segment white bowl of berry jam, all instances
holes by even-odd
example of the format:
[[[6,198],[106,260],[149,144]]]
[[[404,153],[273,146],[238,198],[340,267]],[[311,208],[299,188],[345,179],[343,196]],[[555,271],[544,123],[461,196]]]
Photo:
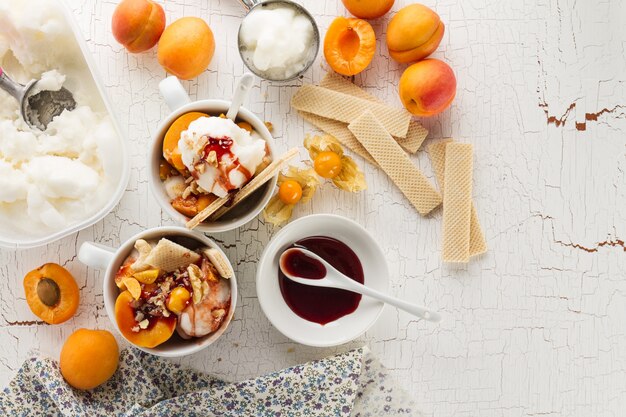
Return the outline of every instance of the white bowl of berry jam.
[[[345,290],[308,286],[291,281],[282,274],[279,265],[279,257],[288,247],[301,246],[319,255],[341,272],[354,280],[379,291],[386,291],[388,287],[388,267],[383,253],[376,241],[362,226],[351,220],[340,216],[328,214],[319,214],[301,218],[289,224],[273,237],[262,255],[258,265],[256,278],[258,299],[264,312],[272,324],[287,337],[301,344],[318,347],[334,346],[349,342],[363,334],[377,321],[384,307],[383,303]]]
[[[88,266],[106,271],[103,282],[103,290],[105,309],[114,326],[127,341],[142,350],[155,355],[167,357],[179,357],[194,353],[211,345],[225,332],[233,316],[237,298],[237,283],[232,266],[223,252],[214,241],[203,235],[178,227],[159,227],[142,232],[132,237],[116,249],[90,242],[83,243],[79,252],[79,260]]]

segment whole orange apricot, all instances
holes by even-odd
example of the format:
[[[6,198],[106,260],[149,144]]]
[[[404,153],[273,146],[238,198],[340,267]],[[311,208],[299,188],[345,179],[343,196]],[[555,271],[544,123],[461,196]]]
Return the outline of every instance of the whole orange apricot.
[[[325,36],[324,43],[324,54],[327,61],[331,68],[339,74],[351,76],[363,71],[372,61],[376,47],[376,42],[375,33],[371,25],[364,20],[353,18],[337,17],[331,24]]]
[[[416,3],[402,8],[391,20],[387,28],[387,34],[386,38],[390,56],[395,60],[401,63],[406,63],[418,61],[428,56],[434,52],[440,43],[444,33],[445,27],[438,14],[429,8],[421,4]]]
[[[119,360],[119,348],[114,336],[106,330],[91,330],[82,328],[72,333],[66,341],[61,351],[60,360],[60,367],[61,373],[67,382],[76,389],[89,390],[95,388],[110,379],[117,369]]]
[[[168,72],[182,79],[188,80],[196,77],[208,68],[215,51],[215,43],[213,34],[210,28],[204,20],[196,17],[184,17],[177,20],[167,27],[160,38],[158,46],[158,60],[162,67]]]
[[[400,79],[399,88],[399,94],[402,101],[407,110],[414,115],[426,117],[435,115],[445,110],[450,105],[454,98],[456,93],[456,78],[453,71],[447,63],[436,59],[425,59],[410,66],[405,70]]]
[[[342,0],[343,4],[350,13],[359,18],[364,19],[376,19],[386,14],[390,10],[393,5],[395,0]]]
[[[166,17],[163,8],[158,4],[151,0],[123,0],[117,7],[112,18],[112,31],[115,39],[127,49],[130,53],[139,53],[150,49],[156,45],[164,30],[166,22]]]

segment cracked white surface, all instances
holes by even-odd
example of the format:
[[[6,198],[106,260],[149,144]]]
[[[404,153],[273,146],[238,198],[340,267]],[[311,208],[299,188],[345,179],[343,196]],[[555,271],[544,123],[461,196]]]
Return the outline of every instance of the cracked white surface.
[[[611,416],[626,415],[626,192],[626,30],[626,4],[617,1],[535,0],[508,2],[493,0],[443,0],[423,2],[437,10],[448,27],[436,55],[452,64],[460,85],[454,105],[444,115],[424,121],[434,139],[449,136],[475,144],[475,202],[491,251],[464,269],[440,265],[441,213],[422,219],[391,182],[373,167],[365,167],[370,189],[360,195],[348,195],[326,185],[311,204],[296,209],[296,216],[330,211],[354,218],[381,240],[392,272],[392,292],[442,311],[447,318],[438,328],[388,308],[373,329],[354,343],[332,349],[307,348],[291,342],[273,329],[260,310],[255,291],[255,263],[273,231],[258,219],[239,231],[214,236],[234,262],[240,285],[240,299],[231,329],[210,349],[180,361],[230,380],[243,379],[367,343],[418,400],[427,416]],[[78,327],[112,328],[102,305],[101,274],[83,267],[75,258],[77,248],[88,239],[114,245],[145,228],[172,223],[157,207],[147,188],[146,147],[166,111],[156,84],[165,76],[153,52],[130,56],[114,41],[109,28],[116,1],[89,0],[73,3],[73,11],[93,53],[130,144],[132,172],[128,191],[117,209],[95,226],[42,249],[0,252],[0,384],[4,386],[32,347],[57,357],[63,340]],[[186,14],[206,18],[216,35],[216,55],[207,73],[185,84],[193,98],[228,98],[243,69],[236,47],[236,32],[244,10],[235,0],[167,0],[164,5],[170,22]],[[64,325],[50,326],[37,322],[25,303],[21,281],[26,272],[46,261],[57,262],[71,269],[82,291],[78,314]],[[247,107],[273,124],[280,149],[298,145],[310,128],[289,108],[289,99],[302,80],[285,85],[255,84]],[[388,59],[383,39],[386,18],[372,22],[379,39],[377,58],[356,80],[375,95],[399,105],[395,86],[404,67]],[[322,31],[345,9],[338,0],[307,0],[303,2],[317,18]],[[318,82],[325,72],[317,63],[302,81]],[[425,153],[415,158],[429,177],[433,178]],[[397,0],[394,11],[410,1]]]

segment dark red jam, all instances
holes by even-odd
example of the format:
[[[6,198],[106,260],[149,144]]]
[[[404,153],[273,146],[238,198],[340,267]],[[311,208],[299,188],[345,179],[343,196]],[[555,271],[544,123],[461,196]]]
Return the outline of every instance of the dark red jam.
[[[227,137],[223,137],[219,138],[209,137],[206,145],[204,151],[203,159],[207,159],[211,151],[215,151],[217,161],[221,161],[221,160],[224,155],[233,156],[231,149],[233,144],[233,140]]]
[[[294,313],[306,320],[324,325],[338,319],[355,311],[360,303],[361,295],[346,290],[309,286],[291,281],[282,272],[279,267],[279,285],[284,300]],[[342,242],[333,238],[322,236],[313,236],[298,241],[290,247],[302,247],[309,250],[322,258],[343,274],[360,283],[364,283],[364,275],[361,263],[355,252]]]
[[[297,250],[290,250],[286,255],[281,258],[282,263],[281,270],[287,272],[289,275],[301,278],[318,280],[324,278],[327,272],[323,263],[315,259],[296,249]]]

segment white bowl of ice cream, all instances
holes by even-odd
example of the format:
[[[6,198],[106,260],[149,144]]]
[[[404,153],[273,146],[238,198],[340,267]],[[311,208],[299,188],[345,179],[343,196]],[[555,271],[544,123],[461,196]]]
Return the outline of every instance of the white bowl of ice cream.
[[[241,107],[235,122],[220,116],[227,113],[230,102],[222,100],[201,100],[181,105],[161,123],[153,140],[149,156],[149,183],[154,196],[160,206],[168,215],[182,224],[186,224],[197,212],[215,199],[233,195],[252,179],[275,155],[273,138],[264,122],[247,109]],[[277,176],[273,178],[240,203],[230,209],[219,218],[211,217],[198,225],[195,230],[207,233],[233,230],[247,223],[256,217],[268,203],[276,186]],[[173,176],[163,176],[164,159],[172,160],[163,148],[166,134],[175,121],[188,113],[205,114],[189,123],[188,128],[176,136],[179,151],[178,170],[171,164],[169,169]],[[247,123],[253,132],[241,128],[242,123]],[[195,204],[202,198],[204,203]]]
[[[240,55],[246,67],[256,75],[270,81],[286,81],[296,78],[308,70],[317,57],[320,45],[320,33],[314,18],[304,7],[297,3],[287,0],[245,0],[244,5],[253,5],[241,24],[238,35],[238,42]]]
[[[59,1],[26,0],[0,4],[0,66],[18,82],[23,84],[33,79],[43,79],[38,85],[44,89],[57,90],[63,86],[72,92],[77,102],[76,109],[62,113],[51,122],[45,131],[30,128],[20,117],[18,102],[6,92],[0,90],[0,246],[14,248],[26,248],[44,245],[96,223],[112,210],[119,201],[125,189],[129,175],[128,153],[109,103],[97,76],[88,50],[71,16]]]

